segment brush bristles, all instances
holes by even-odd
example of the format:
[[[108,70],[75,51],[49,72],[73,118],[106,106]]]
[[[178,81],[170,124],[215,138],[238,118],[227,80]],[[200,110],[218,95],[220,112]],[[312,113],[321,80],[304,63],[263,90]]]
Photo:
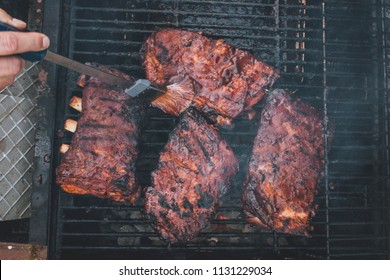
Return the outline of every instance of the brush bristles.
[[[153,105],[163,110],[164,112],[178,116],[191,105],[194,97],[194,93],[193,86],[190,80],[187,79],[177,83],[167,86],[166,92],[161,96],[152,101]]]

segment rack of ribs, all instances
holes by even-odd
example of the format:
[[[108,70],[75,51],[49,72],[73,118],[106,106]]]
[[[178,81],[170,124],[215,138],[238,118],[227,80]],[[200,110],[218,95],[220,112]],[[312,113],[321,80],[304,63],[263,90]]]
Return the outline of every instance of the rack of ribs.
[[[158,167],[152,174],[152,187],[147,188],[145,196],[145,213],[163,239],[170,243],[183,242],[193,239],[204,228],[208,225],[213,216],[216,205],[221,197],[226,193],[234,176],[238,170],[238,163],[230,147],[219,135],[216,129],[211,125],[194,109],[190,107],[182,115],[179,123],[171,133],[168,142],[160,155]]]
[[[323,177],[324,159],[324,130],[321,117],[317,110],[300,100],[292,97],[288,91],[282,90],[275,90],[269,95],[267,104],[262,112],[261,123],[255,140],[247,174],[244,185],[243,202],[243,211],[248,221],[262,228],[282,233],[309,236],[310,220],[315,214],[316,207],[314,200],[317,190],[318,181]]]
[[[104,198],[109,198],[114,201],[135,203],[140,194],[140,189],[135,176],[135,162],[138,154],[137,145],[140,132],[140,125],[144,112],[144,104],[137,98],[132,98],[120,91],[111,88],[94,78],[90,78],[82,93],[82,105],[79,98],[72,98],[71,106],[82,111],[78,122],[68,120],[66,124],[68,130],[75,132],[70,145],[62,145],[61,150],[65,156],[56,171],[56,181],[65,192],[76,194],[89,194]],[[104,69],[127,79],[131,77],[115,70]],[[81,79],[80,85],[85,86],[85,79]]]
[[[191,105],[205,114],[211,120],[222,126],[230,126],[232,119],[241,113],[250,109],[263,98],[266,89],[272,86],[279,76],[279,72],[263,62],[256,59],[252,54],[233,47],[220,40],[212,40],[198,33],[176,29],[164,29],[151,35],[147,40],[144,46],[144,63],[147,78],[158,85],[168,86],[167,93],[152,102],[155,106],[170,114],[177,116]]]

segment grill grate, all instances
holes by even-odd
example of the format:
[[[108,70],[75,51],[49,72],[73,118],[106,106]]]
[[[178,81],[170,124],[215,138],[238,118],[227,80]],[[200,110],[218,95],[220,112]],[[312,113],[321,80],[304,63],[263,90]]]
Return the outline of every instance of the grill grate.
[[[282,77],[275,87],[287,88],[325,112],[324,124],[328,126],[328,117],[336,128],[331,150],[326,157],[325,179],[320,183],[320,191],[316,201],[319,206],[318,213],[312,222],[313,227],[312,238],[297,237],[259,230],[243,222],[240,216],[240,184],[245,173],[245,166],[258,125],[242,117],[235,120],[236,128],[231,131],[222,131],[222,135],[231,145],[240,161],[241,170],[231,191],[222,199],[214,221],[198,238],[184,245],[166,246],[141,215],[142,203],[134,207],[90,197],[74,196],[58,191],[54,193],[50,250],[50,258],[277,258],[389,258],[389,223],[390,211],[389,190],[388,99],[380,80],[382,70],[382,43],[379,37],[384,31],[387,21],[384,16],[386,5],[372,1],[267,0],[261,1],[188,1],[184,0],[164,1],[108,1],[67,0],[63,26],[71,26],[63,35],[63,40],[69,43],[67,53],[76,60],[98,62],[132,74],[138,78],[145,77],[139,58],[139,51],[144,40],[154,31],[164,27],[174,27],[201,32],[214,39],[224,38],[231,45],[248,51],[281,70]],[[150,173],[157,163],[158,155],[178,119],[166,116],[156,109],[150,108],[141,141],[138,168],[141,184],[146,187],[150,182]],[[59,92],[67,98],[57,100],[57,129],[61,130],[65,118],[78,118],[78,113],[66,105],[73,95],[81,96],[81,90],[75,86],[76,74],[63,72]],[[71,135],[61,131],[55,142],[56,152],[61,143],[70,143]],[[55,152],[55,166],[60,162],[60,155]],[[261,111],[261,104],[255,109]]]

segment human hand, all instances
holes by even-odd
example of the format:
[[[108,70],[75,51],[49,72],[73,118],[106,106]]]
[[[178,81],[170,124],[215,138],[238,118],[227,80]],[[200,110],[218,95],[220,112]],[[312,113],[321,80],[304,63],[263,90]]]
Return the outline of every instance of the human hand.
[[[7,31],[3,32],[0,32],[0,91],[13,83],[17,74],[25,67],[25,61],[21,58],[14,55],[16,54],[31,51],[40,51],[48,48],[50,44],[49,38],[44,34],[32,32],[12,32]],[[0,22],[4,23],[15,28],[22,30],[26,28],[26,23],[20,20],[13,18],[8,14],[4,10],[0,9]]]

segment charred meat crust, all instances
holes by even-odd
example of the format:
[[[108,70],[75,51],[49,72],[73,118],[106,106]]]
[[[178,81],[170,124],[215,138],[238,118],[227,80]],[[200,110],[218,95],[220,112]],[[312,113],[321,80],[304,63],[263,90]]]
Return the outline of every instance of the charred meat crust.
[[[211,125],[193,108],[189,108],[182,115],[179,123],[171,133],[167,144],[161,153],[157,169],[152,173],[152,186],[147,188],[145,196],[145,215],[152,223],[163,239],[171,243],[188,241],[198,235],[201,230],[207,226],[212,218],[218,200],[225,194],[230,185],[233,178],[238,170],[238,163],[230,147],[219,135],[216,129]]]
[[[143,118],[145,104],[119,91],[115,90],[91,77],[83,91],[82,110],[76,131],[72,138],[71,144],[56,172],[56,181],[64,191],[74,194],[90,194],[102,198],[108,198],[115,201],[135,203],[140,194],[140,189],[135,176],[135,163],[138,153],[137,147],[140,131],[140,125]],[[85,77],[78,82],[82,85],[86,84]],[[125,74],[116,73],[128,78]]]
[[[247,52],[232,47],[220,40],[211,40],[199,33],[176,29],[163,29],[151,35],[147,40],[143,48],[145,69],[147,78],[160,85],[169,85],[176,83],[184,88],[185,93],[175,100],[175,106],[171,106],[173,95],[178,93],[164,95],[154,101],[153,104],[169,114],[178,115],[191,105],[206,114],[208,118],[223,126],[229,126],[232,119],[244,111],[250,109],[263,98],[266,89],[272,86],[279,76],[279,72],[268,65],[258,60],[252,55]],[[177,80],[177,76],[182,77]]]
[[[249,161],[249,167],[244,184],[243,203],[243,211],[247,218],[247,221],[265,229],[272,230],[283,233],[309,236],[310,220],[315,214],[316,207],[314,201],[317,190],[318,182],[322,176],[322,172],[324,165],[324,131],[321,117],[317,110],[300,100],[292,97],[288,91],[282,90],[276,90],[269,94],[267,104],[262,113],[261,124],[254,142],[252,155]]]

